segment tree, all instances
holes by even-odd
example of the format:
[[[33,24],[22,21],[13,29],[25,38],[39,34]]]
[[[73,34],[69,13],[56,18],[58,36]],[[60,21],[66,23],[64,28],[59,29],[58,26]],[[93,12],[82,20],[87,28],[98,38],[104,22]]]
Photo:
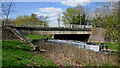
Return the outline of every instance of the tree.
[[[69,25],[74,24],[81,25],[79,24],[83,25],[86,25],[88,20],[86,20],[86,16],[87,12],[86,14],[85,9],[83,6],[78,5],[78,6],[71,8],[72,7],[65,9],[67,10],[63,12],[62,20],[61,21],[65,24],[71,24]]]
[[[21,26],[32,25],[40,25],[44,24],[44,26],[47,26],[47,21],[39,18],[34,14],[29,15],[31,16],[23,15],[25,16],[19,16],[14,20],[14,24],[17,26]],[[44,18],[46,17],[42,16],[40,17]]]
[[[106,41],[111,41],[109,40],[113,39],[113,41],[117,41],[118,39],[118,35],[119,31],[118,33],[120,26],[119,28],[120,23],[118,21],[118,12],[115,11],[118,11],[117,8],[118,10],[117,3],[107,3],[106,5],[102,5],[102,8],[99,8],[99,11],[96,11],[100,13],[98,14],[97,14],[95,19],[93,19],[93,24],[95,24],[95,26],[103,28],[106,30],[104,34]]]
[[[7,24],[10,13],[14,12],[13,11],[12,8],[13,4],[12,1],[7,3],[6,2],[2,3],[1,7],[2,5],[2,14],[3,12],[2,16],[4,20],[3,23],[3,27],[5,25],[5,21]]]
[[[48,21],[49,17],[47,16],[39,16],[38,19],[41,20],[45,27],[46,25],[48,28],[48,24],[49,20]]]
[[[78,16],[78,14],[75,14],[81,12],[78,10],[74,8],[72,8],[70,7],[70,8],[67,8],[67,10],[65,12],[63,12],[63,14],[64,16],[62,16],[62,22],[64,22],[64,24],[76,24],[77,22],[76,21],[78,21],[78,18],[77,17],[80,17],[80,15]],[[77,20],[75,21],[75,19]],[[77,19],[76,19],[77,18]]]

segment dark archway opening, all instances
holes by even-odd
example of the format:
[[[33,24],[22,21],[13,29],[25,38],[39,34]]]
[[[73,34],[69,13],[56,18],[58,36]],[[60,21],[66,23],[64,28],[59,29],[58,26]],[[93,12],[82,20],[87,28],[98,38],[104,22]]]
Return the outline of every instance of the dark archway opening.
[[[89,38],[90,34],[60,34],[58,35],[54,35],[54,39],[67,40],[75,40],[85,42],[87,42]]]

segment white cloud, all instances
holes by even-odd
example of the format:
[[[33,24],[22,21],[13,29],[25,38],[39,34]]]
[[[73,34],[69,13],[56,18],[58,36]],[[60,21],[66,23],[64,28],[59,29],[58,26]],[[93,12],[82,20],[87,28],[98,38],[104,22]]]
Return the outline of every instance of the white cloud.
[[[94,0],[91,2],[119,2],[120,0]]]
[[[63,11],[63,9],[61,8],[48,7],[44,8],[40,8],[37,10],[39,11],[34,13],[38,15],[36,16],[48,16],[50,18],[48,20],[52,21],[48,23],[51,24],[49,25],[56,26],[57,22],[57,17],[58,13],[62,13]],[[55,25],[55,23],[56,23],[56,24]]]
[[[63,11],[63,9],[61,8],[48,7],[44,8],[40,8],[38,9],[39,11],[34,14],[37,14],[39,17],[40,15],[47,16],[57,16],[58,13],[62,13]]]
[[[4,2],[11,2],[9,1],[18,2],[59,2],[64,0],[1,0],[0,3],[1,1]]]
[[[46,8],[41,8],[39,9],[41,13],[42,12],[49,12],[47,13],[56,11],[59,12],[63,10],[60,8],[48,7]]]
[[[18,2],[61,2],[66,0],[63,0],[0,0],[0,2],[11,2],[9,1]],[[119,2],[120,0],[93,0],[93,2],[109,2],[107,1],[112,2]],[[78,0],[79,1],[88,1],[86,0]],[[74,1],[72,0],[67,0],[68,1]],[[75,1],[77,1],[75,0],[73,0]]]
[[[83,5],[87,4],[91,2],[119,2],[120,0],[67,0],[65,1],[61,1],[62,4],[69,6],[77,6],[78,4]]]
[[[93,0],[67,0],[65,1],[61,1],[62,4],[69,6],[77,6],[79,4],[84,5],[90,2],[91,1]]]

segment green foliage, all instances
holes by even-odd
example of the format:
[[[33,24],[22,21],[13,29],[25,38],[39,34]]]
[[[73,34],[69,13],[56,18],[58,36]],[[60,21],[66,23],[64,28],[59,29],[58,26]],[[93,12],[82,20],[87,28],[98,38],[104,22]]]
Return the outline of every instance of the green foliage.
[[[102,27],[105,29],[106,29],[105,36],[105,38],[109,40],[109,38],[112,38],[114,41],[118,39],[118,32],[120,23],[117,22],[117,17],[113,16],[108,16],[107,18],[106,16],[106,21],[104,23],[106,24]],[[102,23],[102,25],[103,25],[103,24]]]
[[[44,19],[41,19],[34,14],[31,14],[31,16],[23,15],[25,16],[19,16],[11,23],[13,23],[17,26],[31,25],[40,25],[44,24],[45,26],[49,26],[47,24],[47,20],[46,20],[48,17],[47,18],[42,16]]]
[[[44,38],[47,39],[53,39],[51,35],[45,35]]]
[[[44,66],[56,66],[53,62],[44,58],[39,55],[35,55],[30,51],[28,51],[32,48],[30,46],[26,46],[29,44],[18,41],[9,40],[7,41],[2,41],[2,47],[3,45],[2,50],[2,56],[3,54],[2,62],[2,66],[30,66],[28,65],[33,66],[39,66],[37,65]]]
[[[106,41],[110,41],[111,39],[115,42],[119,40],[118,39],[119,35],[118,37],[119,34],[118,34],[120,26],[119,27],[120,24],[118,20],[119,20],[118,17],[118,13],[115,11],[119,11],[117,9],[117,4],[115,3],[108,3],[107,5],[103,5],[101,6],[103,7],[98,9],[100,10],[96,12],[98,13],[99,11],[99,13],[100,14],[95,16],[97,17],[92,20],[92,24],[96,27],[100,27],[105,29],[107,31],[104,32],[104,36]],[[109,7],[115,7],[113,8],[109,9],[111,8]],[[99,10],[97,9],[95,9],[97,10]]]
[[[86,23],[85,19],[85,15],[86,17],[85,13],[81,12],[80,10],[83,10],[84,12],[84,9],[80,9],[79,11],[79,9],[75,7],[73,8],[69,7],[71,8],[67,8],[65,12],[63,12],[62,20],[61,21],[65,24],[80,24],[80,16],[81,18],[81,25],[86,24],[85,21]],[[81,13],[81,17],[80,15]]]

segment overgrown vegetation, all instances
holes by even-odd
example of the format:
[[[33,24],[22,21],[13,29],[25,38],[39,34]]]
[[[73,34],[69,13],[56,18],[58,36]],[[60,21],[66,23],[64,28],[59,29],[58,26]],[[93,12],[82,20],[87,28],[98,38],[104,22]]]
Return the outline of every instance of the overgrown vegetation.
[[[118,15],[118,11],[117,13],[118,9],[118,3],[116,2],[111,2],[104,4],[105,3],[100,3],[97,5],[102,5],[101,8],[96,8],[96,10],[94,12],[95,16],[93,20],[92,19],[92,24],[96,27],[104,28],[105,30],[104,34],[105,38],[106,41],[110,41],[111,39],[115,42],[118,41],[119,35],[118,37],[119,33],[119,26],[120,24],[118,20],[119,20]]]
[[[14,40],[8,40],[6,41],[2,41],[2,53],[3,57],[2,62],[2,66],[56,66],[53,62],[42,57],[41,57],[39,53],[36,53],[38,55],[33,54],[36,52],[34,52],[30,50],[31,48],[27,43],[21,42],[17,40],[16,41]]]
[[[112,53],[106,53],[108,54],[104,53],[97,53],[90,50],[79,49],[79,48],[73,46],[67,45],[64,46],[59,44],[60,45],[54,44],[54,46],[51,45],[51,46],[48,44],[44,44],[46,43],[41,44],[41,42],[39,43],[43,46],[41,47],[46,50],[46,51],[45,55],[44,53],[42,54],[46,56],[46,58],[49,58],[58,65],[67,66],[104,66],[102,65],[110,63],[112,67],[113,66],[117,66],[119,65],[118,62],[118,58],[117,56],[119,55]]]

